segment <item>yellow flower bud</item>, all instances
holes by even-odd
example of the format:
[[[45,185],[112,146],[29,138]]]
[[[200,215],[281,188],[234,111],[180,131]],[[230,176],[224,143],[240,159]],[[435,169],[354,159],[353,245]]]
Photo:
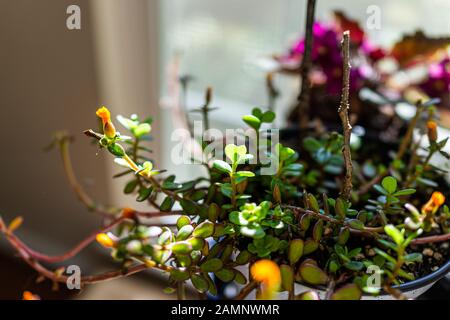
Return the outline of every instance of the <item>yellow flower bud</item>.
[[[17,216],[19,217],[14,218],[11,222],[8,227],[8,231],[12,233],[13,232],[21,226],[23,222],[23,218],[21,216]]]
[[[110,248],[115,246],[115,242],[106,234],[104,233],[97,234],[96,241],[106,248]]]

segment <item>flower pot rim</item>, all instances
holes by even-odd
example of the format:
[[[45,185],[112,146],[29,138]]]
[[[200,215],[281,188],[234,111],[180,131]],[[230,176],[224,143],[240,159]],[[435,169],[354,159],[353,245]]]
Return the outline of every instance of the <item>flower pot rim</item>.
[[[449,260],[435,271],[427,275],[417,279],[398,285],[392,286],[393,288],[401,290],[402,292],[406,292],[419,289],[435,282],[439,280],[444,277],[448,273],[450,273],[450,260]],[[301,282],[296,282],[299,284],[313,289],[320,290],[324,289],[316,286],[312,286]],[[381,291],[379,296],[388,294],[387,292]],[[373,296],[367,293],[363,293],[363,296]]]
[[[407,291],[414,290],[427,285],[434,282],[438,281],[448,273],[450,273],[450,260],[448,260],[448,261],[435,271],[429,274],[414,280],[399,285],[393,287],[399,289],[402,291]]]

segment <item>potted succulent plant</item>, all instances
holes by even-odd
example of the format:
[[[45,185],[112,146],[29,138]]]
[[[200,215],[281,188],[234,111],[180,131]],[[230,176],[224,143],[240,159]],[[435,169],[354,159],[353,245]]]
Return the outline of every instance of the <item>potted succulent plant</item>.
[[[247,143],[240,145],[229,143],[211,149],[208,139],[201,141],[202,157],[199,162],[207,169],[207,176],[182,182],[158,169],[142,154],[150,150],[144,144],[151,130],[151,119],[116,117],[129,132],[131,137],[119,134],[108,109],[103,107],[96,111],[102,122],[101,133],[90,130],[84,132],[115,157],[114,161],[126,169],[115,176],[130,176],[123,192],[128,194],[137,193],[137,202],[147,202],[155,211],[144,212],[130,208],[111,208],[94,202],[77,181],[72,170],[68,149],[70,139],[64,134],[58,135],[56,141],[60,148],[69,182],[82,202],[91,210],[103,215],[108,224],[61,256],[50,256],[35,251],[18,238],[14,232],[22,222],[20,216],[8,224],[0,220],[0,230],[22,258],[43,277],[56,283],[70,280],[63,267],[52,271],[42,263],[61,263],[74,256],[95,240],[107,249],[120,266],[119,270],[80,278],[83,285],[133,274],[153,267],[169,274],[168,293],[176,291],[179,299],[185,299],[185,285],[190,282],[203,299],[208,294],[217,295],[216,278],[226,283],[234,282],[242,286],[235,299],[244,299],[253,295],[264,300],[285,295],[289,299],[359,299],[364,295],[383,297],[387,294],[398,299],[414,296],[449,271],[450,211],[444,200],[449,197],[449,188],[442,169],[429,164],[434,155],[448,156],[443,149],[449,138],[438,137],[433,103],[419,102],[416,115],[410,122],[398,148],[387,161],[374,158],[370,168],[359,162],[358,154],[350,147],[349,96],[350,89],[349,32],[343,34],[343,84],[341,101],[336,111],[341,120],[342,134],[327,131],[319,137],[305,137],[302,144],[307,152],[300,154],[293,149],[274,142],[262,128],[263,123],[273,123],[275,113],[255,108],[251,115],[243,115],[243,120],[249,127]],[[424,151],[413,136],[414,128],[419,128],[429,144]],[[152,219],[164,216],[177,216],[175,224],[162,224]],[[211,90],[207,90],[203,116],[208,117]]]
[[[64,133],[57,134],[54,145],[59,147],[69,183],[88,209],[102,215],[107,223],[63,255],[51,256],[34,250],[17,237],[15,231],[23,222],[19,216],[7,224],[0,217],[0,231],[25,262],[43,277],[57,283],[66,283],[71,280],[64,266],[52,271],[45,263],[63,263],[95,241],[110,251],[112,257],[121,267],[115,271],[81,277],[81,284],[85,285],[134,274],[150,268],[161,270],[169,275],[167,292],[176,292],[179,299],[185,299],[186,284],[191,284],[202,298],[218,295],[217,283],[237,283],[241,289],[234,299],[259,298],[265,299],[280,298],[305,300],[379,298],[414,298],[450,271],[450,211],[445,201],[450,197],[449,184],[445,177],[445,168],[430,164],[431,158],[440,156],[448,162],[449,156],[444,150],[448,137],[438,137],[435,100],[417,101],[416,115],[395,134],[395,143],[382,146],[372,141],[373,149],[353,149],[350,141],[352,129],[349,111],[351,100],[350,32],[344,32],[342,37],[340,101],[336,103],[332,116],[337,115],[333,126],[311,131],[307,116],[317,101],[311,101],[308,76],[311,66],[314,1],[308,0],[307,26],[301,72],[303,81],[298,103],[299,124],[302,133],[301,139],[295,133],[293,148],[275,141],[263,125],[274,122],[275,112],[255,108],[250,115],[244,115],[243,120],[249,128],[241,145],[220,139],[215,141],[207,134],[203,135],[199,144],[202,156],[196,162],[206,168],[208,175],[181,182],[158,168],[147,157],[147,142],[151,129],[152,118],[143,120],[134,115],[129,118],[118,116],[117,120],[130,133],[129,137],[118,132],[107,108],[99,108],[96,114],[102,120],[99,132],[88,130],[84,132],[115,157],[114,161],[125,169],[114,176],[131,177],[124,189],[125,194],[136,194],[136,201],[147,203],[152,211],[139,211],[130,207],[112,208],[98,203],[91,198],[78,182],[72,168],[69,153],[70,137]],[[202,111],[204,122],[208,124],[212,91],[208,89]],[[174,222],[162,224],[154,218],[173,216]],[[277,95],[269,76],[268,87],[272,101]],[[32,293],[26,292],[23,299],[37,299]],[[367,143],[366,137],[361,137],[361,145]],[[428,145],[423,147],[422,140],[428,140]],[[418,139],[412,134],[419,131]]]

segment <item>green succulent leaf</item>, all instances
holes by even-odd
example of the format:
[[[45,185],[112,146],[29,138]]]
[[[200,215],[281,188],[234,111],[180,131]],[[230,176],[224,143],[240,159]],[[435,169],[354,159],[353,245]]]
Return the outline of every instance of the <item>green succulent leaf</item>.
[[[289,244],[289,253],[288,251],[289,261],[291,265],[293,265],[298,262],[301,257],[303,254],[304,245],[304,241],[301,239],[293,239]]]
[[[301,278],[306,282],[313,285],[323,285],[327,283],[328,279],[328,277],[326,273],[316,265],[308,263],[303,263],[300,267],[299,271],[300,273]]]
[[[215,160],[213,163],[213,168],[214,168],[224,173],[228,173],[228,174],[232,172],[232,168],[231,167],[227,162],[220,160]]]
[[[390,236],[398,246],[402,245],[405,240],[402,232],[395,227],[395,226],[391,224],[384,226],[384,232],[385,230],[386,234]]]
[[[217,272],[223,268],[223,263],[221,259],[215,258],[211,258],[213,259],[206,260],[202,265],[201,263],[200,269],[204,272]]]
[[[390,176],[384,177],[381,183],[383,187],[389,194],[393,194],[396,191],[397,187],[397,181],[394,177]]]
[[[331,296],[331,300],[360,300],[361,298],[362,293],[358,286],[355,284],[347,284],[334,291],[332,295]]]

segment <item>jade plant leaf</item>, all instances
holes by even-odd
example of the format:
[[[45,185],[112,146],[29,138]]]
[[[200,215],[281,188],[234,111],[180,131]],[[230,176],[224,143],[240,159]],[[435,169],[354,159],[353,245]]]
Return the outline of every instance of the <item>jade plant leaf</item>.
[[[290,242],[289,247],[288,256],[289,254],[289,261],[291,265],[297,263],[303,254],[304,242],[302,239],[295,239]]]
[[[320,300],[320,298],[318,294],[314,291],[306,291],[296,296],[296,300]]]
[[[317,266],[307,261],[305,261],[300,267],[299,271],[300,273],[301,278],[306,282],[313,285],[323,285],[327,283],[328,279],[328,277],[326,273],[321,269]]]
[[[223,263],[221,259],[215,258],[211,258],[213,259],[206,260],[200,267],[200,269],[204,272],[216,272],[222,269],[223,267]]]
[[[360,289],[359,288],[356,284],[347,284],[349,285],[345,285],[338,289],[334,291],[332,295],[331,296],[331,300],[360,300],[362,294]]]

